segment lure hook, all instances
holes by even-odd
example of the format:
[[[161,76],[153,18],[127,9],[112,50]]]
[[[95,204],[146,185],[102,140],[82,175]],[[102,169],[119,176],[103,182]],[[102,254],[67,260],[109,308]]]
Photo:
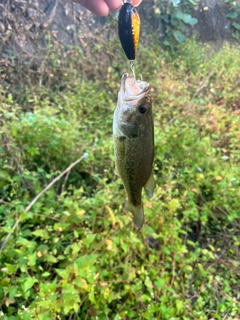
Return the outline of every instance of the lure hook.
[[[142,82],[143,80],[142,74],[140,74],[140,79],[136,80],[138,83]]]
[[[130,61],[130,66],[132,73],[133,78],[134,76],[134,81],[139,82],[143,81],[143,78],[141,73],[140,75],[140,79],[136,79],[135,68],[135,64],[133,60]]]

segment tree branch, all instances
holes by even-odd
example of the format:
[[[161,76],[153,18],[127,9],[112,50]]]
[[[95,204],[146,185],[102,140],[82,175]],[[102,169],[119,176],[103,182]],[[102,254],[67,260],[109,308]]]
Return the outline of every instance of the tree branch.
[[[28,212],[42,195],[47,191],[60,179],[66,174],[71,171],[71,169],[75,166],[85,158],[87,158],[88,154],[86,153],[84,153],[79,159],[74,162],[67,168],[62,172],[45,187],[30,203],[26,208],[24,211],[24,212]],[[20,216],[16,221],[10,232],[2,243],[0,249],[0,253],[2,252],[5,246],[9,240],[11,235],[15,230],[19,224],[20,220]]]

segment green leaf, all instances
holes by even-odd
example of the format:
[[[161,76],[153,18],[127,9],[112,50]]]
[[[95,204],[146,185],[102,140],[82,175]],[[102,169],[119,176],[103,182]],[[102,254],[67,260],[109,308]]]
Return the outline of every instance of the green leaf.
[[[192,16],[188,14],[184,14],[183,12],[179,11],[178,11],[175,16],[177,18],[183,21],[184,23],[189,24],[192,26],[196,24],[198,21],[197,19],[192,17]]]
[[[34,278],[29,277],[24,281],[23,285],[23,289],[25,293],[26,292],[34,285],[34,283],[38,282],[38,280]]]
[[[21,315],[21,319],[24,320],[31,320],[31,316],[30,315],[27,311],[23,311]]]
[[[149,235],[156,235],[155,231],[154,230],[151,226],[147,225],[145,225],[144,228],[145,233]]]
[[[144,283],[145,283],[146,287],[150,289],[153,289],[153,285],[151,280],[147,277]]]
[[[36,264],[36,252],[33,253],[28,256],[28,261],[30,266],[35,266]]]
[[[186,39],[185,35],[184,35],[179,31],[175,31],[173,32],[174,38],[175,38],[177,42],[181,43],[185,41]]]
[[[165,280],[160,278],[159,278],[154,282],[156,283],[154,283],[157,289],[159,290],[163,288],[165,283]]]
[[[183,20],[185,15],[182,11],[177,11],[175,15],[173,16],[178,19]]]
[[[235,29],[240,30],[240,24],[235,22],[233,22],[232,25]]]
[[[51,273],[46,271],[46,273],[45,271],[42,275],[42,277],[47,277],[51,275]]]
[[[39,229],[41,230],[36,230],[33,232],[31,233],[37,237],[39,237],[45,239],[49,239],[49,235],[47,231],[43,229]]]
[[[180,312],[182,310],[183,306],[183,301],[181,300],[176,300],[176,307],[178,312]]]
[[[9,274],[11,275],[11,274],[15,273],[18,267],[18,266],[6,263],[5,265]]]
[[[237,31],[232,34],[233,38],[234,38],[238,40],[239,40],[240,37],[239,32],[240,31],[235,30]]]
[[[85,242],[88,247],[94,240],[96,236],[96,234],[88,234],[85,239]]]
[[[41,313],[39,316],[39,320],[47,320],[51,319],[51,316],[49,312],[43,312],[45,313]],[[48,303],[47,301],[43,301],[43,302],[47,302]]]
[[[238,17],[238,16],[237,12],[231,12],[227,14],[226,13],[226,17],[232,19],[234,19]]]
[[[74,263],[77,268],[77,269],[81,271],[82,269],[88,267],[89,269],[93,265],[96,260],[98,256],[98,254],[92,254],[88,256],[87,255],[79,257],[80,258],[76,259],[75,263]]]
[[[16,297],[16,295],[18,288],[17,286],[12,286],[11,288],[10,286],[9,293],[9,299],[17,298]]]
[[[185,15],[184,20],[182,20],[186,23],[191,25],[192,26],[196,24],[197,24],[198,20],[190,15]]]
[[[173,6],[177,7],[179,5],[181,1],[182,0],[172,0]]]

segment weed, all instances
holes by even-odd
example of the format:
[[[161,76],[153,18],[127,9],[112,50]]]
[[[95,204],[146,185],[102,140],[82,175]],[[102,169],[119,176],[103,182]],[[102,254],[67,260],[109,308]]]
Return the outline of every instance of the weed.
[[[130,68],[123,65],[123,54],[115,42],[109,42],[109,52],[115,52],[114,62],[111,55],[103,54],[100,61],[91,58],[98,55],[93,51],[89,58],[73,47],[62,60],[52,47],[47,73],[40,73],[45,86],[34,83],[25,87],[21,95],[3,89],[1,98],[0,199],[0,237],[3,242],[18,218],[19,226],[11,236],[0,256],[0,306],[2,319],[224,319],[237,319],[240,312],[239,301],[239,192],[240,188],[239,149],[240,126],[239,119],[239,48],[225,47],[217,53],[206,54],[205,49],[192,40],[179,47],[178,56],[163,52],[156,47],[139,48],[137,68],[145,80],[151,82],[155,117],[155,151],[154,171],[157,184],[155,194],[151,201],[145,200],[146,223],[140,233],[133,232],[131,225],[131,216],[121,208],[126,196],[121,183],[114,175],[112,131],[112,121],[121,74]],[[73,168],[38,200],[30,210],[26,212],[26,207],[41,190],[71,163],[81,156],[86,151],[89,156]]]

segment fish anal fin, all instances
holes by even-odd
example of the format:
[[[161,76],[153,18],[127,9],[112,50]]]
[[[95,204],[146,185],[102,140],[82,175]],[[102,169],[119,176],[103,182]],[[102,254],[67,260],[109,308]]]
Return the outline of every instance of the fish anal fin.
[[[153,173],[151,173],[145,185],[144,186],[145,191],[148,197],[151,198],[153,197],[154,193],[155,182],[154,180]]]
[[[135,227],[139,229],[142,228],[144,221],[144,211],[143,206],[142,204],[137,206],[135,206],[128,201],[125,204],[125,209],[133,214],[133,220]]]

